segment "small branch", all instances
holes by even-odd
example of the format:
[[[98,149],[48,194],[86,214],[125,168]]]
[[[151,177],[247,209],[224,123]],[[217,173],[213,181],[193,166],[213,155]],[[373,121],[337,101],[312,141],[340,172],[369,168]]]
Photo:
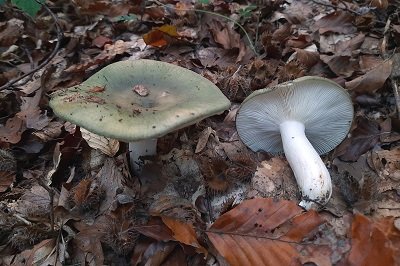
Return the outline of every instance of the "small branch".
[[[393,89],[396,105],[398,118],[400,119],[400,93],[399,88],[397,82],[398,81],[393,79],[392,82]]]
[[[55,46],[48,58],[35,68],[19,77],[15,79],[8,82],[2,86],[0,87],[0,91],[7,89],[23,79],[31,75],[39,70],[49,63],[55,56],[58,52],[63,35],[62,30],[58,22],[57,16],[43,3],[37,0],[34,0],[38,3],[41,4],[54,20],[57,33],[57,41]],[[24,82],[25,83],[19,84],[21,85],[26,84],[29,80],[29,79]],[[13,90],[17,90],[19,89],[15,89]]]

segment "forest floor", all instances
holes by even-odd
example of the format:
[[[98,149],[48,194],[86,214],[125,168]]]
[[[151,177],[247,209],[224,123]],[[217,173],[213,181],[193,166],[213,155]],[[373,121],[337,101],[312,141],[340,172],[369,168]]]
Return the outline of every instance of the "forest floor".
[[[400,265],[400,121],[399,117],[400,57],[400,2],[396,0],[329,1],[325,0],[266,0],[262,1],[178,0],[145,1],[141,0],[105,0],[83,1],[50,0],[36,12],[31,7],[24,11],[4,1],[0,1],[0,265],[7,265],[364,265]],[[231,108],[225,112],[169,134],[159,139],[157,156],[148,157],[141,174],[131,174],[126,143],[99,136],[55,116],[48,104],[52,93],[79,84],[104,67],[116,61],[150,59],[171,63],[191,70],[213,82],[232,103]],[[236,112],[243,100],[254,91],[303,76],[321,76],[335,81],[348,91],[354,104],[354,121],[347,138],[335,149],[322,157],[332,176],[333,193],[329,203],[317,210],[306,211],[298,206],[300,195],[293,173],[284,156],[250,151],[240,140],[235,127]]]

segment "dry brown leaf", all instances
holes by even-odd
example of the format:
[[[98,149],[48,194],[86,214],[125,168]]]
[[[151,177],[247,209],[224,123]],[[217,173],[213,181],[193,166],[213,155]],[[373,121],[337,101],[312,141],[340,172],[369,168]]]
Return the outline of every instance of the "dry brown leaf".
[[[136,41],[130,42],[125,42],[122,40],[118,40],[111,44],[105,44],[102,52],[93,58],[91,58],[82,63],[70,66],[64,71],[71,73],[80,72],[84,72],[91,68],[95,68],[99,65],[104,64],[110,61],[115,58],[115,56],[123,54],[136,45]]]
[[[0,25],[0,46],[7,47],[12,45],[15,44],[19,37],[23,37],[20,35],[22,35],[24,28],[24,22],[25,21],[14,18],[6,22],[2,22]]]
[[[335,156],[339,156],[340,159],[344,161],[357,161],[360,156],[369,150],[373,147],[378,143],[380,138],[379,135],[381,132],[379,126],[376,122],[365,119],[359,119],[357,122],[357,126],[351,133],[351,137],[344,140],[335,150]]]
[[[355,26],[353,26],[354,17],[351,13],[343,11],[337,11],[323,17],[314,23],[313,27],[314,29],[319,31],[320,34],[324,34],[330,32],[348,34],[353,33],[357,30]]]
[[[92,46],[99,47],[97,48],[102,48],[107,44],[111,44],[112,42],[113,41],[109,38],[101,35],[99,36],[98,36],[94,39],[92,41]]]
[[[400,181],[400,147],[396,147],[390,150],[375,150],[371,152],[373,167],[377,173],[381,176],[390,178],[394,181]]]
[[[42,130],[38,131],[32,133],[44,142],[47,142],[55,139],[60,136],[60,135],[62,132],[61,127],[62,129],[63,125],[61,122],[57,121],[52,121],[45,127]]]
[[[81,127],[80,129],[82,136],[82,138],[86,140],[87,143],[91,148],[100,150],[102,152],[107,155],[111,157],[115,156],[119,149],[119,141],[117,140],[101,136],[91,132]]]
[[[171,25],[163,25],[163,26],[153,29],[149,32],[143,35],[143,39],[146,44],[149,45],[161,48],[166,46],[170,44],[176,39],[179,37],[176,26]]]
[[[321,60],[328,65],[331,70],[338,76],[348,77],[352,76],[355,71],[357,70],[358,66],[358,65],[357,61],[353,59],[349,56],[336,56],[320,55]]]
[[[26,129],[26,127],[23,120],[16,116],[11,118],[7,120],[5,125],[0,125],[0,141],[8,143],[14,144],[18,143],[21,139],[22,134]]]
[[[294,48],[294,49],[296,53],[295,59],[301,64],[309,68],[310,68],[316,64],[319,60],[319,54],[316,52],[314,52],[303,49]]]
[[[172,236],[173,233],[159,217],[152,216],[146,224],[142,226],[140,225],[136,226],[135,229],[142,234],[149,237],[159,241],[165,241],[163,242],[169,241],[174,239]]]
[[[354,91],[358,93],[373,93],[382,87],[389,76],[390,76],[392,68],[392,60],[387,60],[381,64],[369,71],[365,74],[350,81],[345,83],[346,88]]]
[[[296,249],[296,243],[298,243],[312,232],[316,228],[324,222],[322,218],[314,211],[310,211],[306,213],[294,202],[283,200],[279,201],[269,198],[259,198],[257,199],[247,200],[232,210],[220,216],[207,232],[209,238],[217,250],[230,265],[292,265],[299,262],[301,256],[300,252]]]
[[[30,190],[26,190],[18,202],[18,206],[16,208],[17,212],[21,213],[25,217],[38,219],[39,218],[44,218],[46,221],[51,207],[50,204],[50,197],[49,193],[46,189],[38,185],[34,185]],[[56,193],[55,197],[54,202],[58,202],[58,196]]]
[[[104,192],[103,199],[100,208],[99,213],[102,213],[109,209],[114,201],[116,200],[116,196],[129,189],[130,189],[128,181],[131,179],[130,175],[124,170],[123,165],[117,166],[118,157],[116,158],[106,158],[103,166],[96,176],[96,178]],[[131,193],[137,193],[135,191]]]
[[[376,221],[371,220],[361,214],[356,214],[353,219],[351,230],[351,237],[352,247],[347,258],[346,265],[354,266],[359,265],[371,266],[380,265],[391,266],[400,265],[400,232],[394,225],[395,218],[391,217],[386,217]]]
[[[112,17],[118,16],[127,15],[132,5],[127,0],[117,1],[118,2],[113,1],[99,0],[92,1],[78,0],[73,0],[74,4],[77,5],[81,14],[92,15],[98,15],[100,14]]]
[[[199,138],[196,146],[195,153],[199,153],[199,152],[203,151],[203,150],[206,146],[210,135],[213,134],[215,135],[215,131],[210,127],[207,127],[199,134]]]
[[[202,253],[206,256],[208,252],[207,251],[202,245],[198,242],[196,233],[192,225],[188,223],[183,223],[175,219],[164,216],[161,217],[163,221],[173,233],[173,235],[174,239],[178,241],[187,245],[192,246],[195,248],[198,253]]]
[[[351,38],[348,40],[342,40],[337,43],[334,48],[336,57],[337,56],[350,56],[354,55],[356,51],[360,48],[363,43],[365,39],[365,34],[361,33],[358,34],[358,35],[353,38]]]
[[[107,228],[106,227],[108,221],[105,216],[101,216],[96,219],[94,223],[90,225],[88,225],[82,222],[75,223],[75,227],[79,230],[74,239],[72,240],[75,245],[77,249],[76,249],[74,254],[76,258],[81,258],[80,263],[89,262],[91,258],[90,254],[92,255],[96,265],[103,265],[104,260],[104,256],[101,243],[100,241],[106,232]]]
[[[35,245],[30,254],[28,259],[27,260],[27,265],[56,265],[61,262],[57,259],[59,259],[59,256],[57,256],[56,247],[56,240],[54,239],[47,239],[36,245]]]
[[[384,62],[382,58],[377,56],[371,55],[361,55],[359,58],[359,60],[360,70],[364,72],[365,73],[370,70],[378,66]]]
[[[247,50],[246,46],[241,39],[240,34],[239,34],[231,28],[227,26],[227,24],[216,20],[212,20],[208,22],[209,29],[215,41],[220,44],[223,48],[227,50],[237,48],[238,50],[238,55],[236,59],[236,63],[237,62],[241,61],[246,54]]]
[[[291,170],[287,162],[284,158],[278,157],[274,157],[267,161],[263,161],[258,165],[257,170],[251,180],[251,184],[252,190],[249,192],[249,196],[269,197],[278,195],[282,198],[289,198],[293,199],[297,197],[298,189],[295,179]]]

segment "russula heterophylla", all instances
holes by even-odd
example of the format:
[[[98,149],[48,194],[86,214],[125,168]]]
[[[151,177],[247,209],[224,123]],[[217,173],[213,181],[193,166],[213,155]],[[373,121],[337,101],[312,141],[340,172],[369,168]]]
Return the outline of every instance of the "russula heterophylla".
[[[67,121],[71,122],[99,135],[123,141],[129,142],[130,159],[133,170],[139,170],[139,156],[156,155],[157,138],[176,130],[194,124],[207,117],[221,113],[230,107],[230,102],[213,83],[200,75],[187,69],[172,64],[152,60],[142,59],[117,62],[105,67],[77,86],[57,91],[51,95],[50,106],[56,115]]]
[[[300,205],[307,209],[326,204],[331,197],[332,187],[330,175],[319,155],[327,153],[336,147],[348,134],[353,118],[353,108],[350,96],[340,85],[328,79],[308,76],[280,84],[272,88],[261,89],[250,94],[243,102],[238,111],[236,119],[237,130],[241,140],[253,151],[263,151],[275,154],[284,153],[294,173],[302,198]]]

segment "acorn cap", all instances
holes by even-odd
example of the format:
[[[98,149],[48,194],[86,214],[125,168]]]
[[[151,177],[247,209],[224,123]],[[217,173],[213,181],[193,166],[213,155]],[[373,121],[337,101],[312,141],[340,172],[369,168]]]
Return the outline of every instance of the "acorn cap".
[[[280,84],[272,88],[263,89],[254,92],[245,99],[240,108],[236,118],[236,124],[238,133],[242,141],[250,148],[254,151],[263,151],[275,154],[283,152],[283,149],[279,125],[285,121],[292,120],[300,122],[305,125],[305,135],[318,153],[323,154],[328,152],[337,146],[346,136],[349,131],[353,118],[353,107],[351,99],[348,93],[338,84],[328,79],[317,77],[306,76],[298,79]]]
[[[193,124],[207,117],[221,113],[230,107],[230,102],[213,83],[192,71],[172,64],[151,60],[142,59],[131,61],[122,61],[108,65],[93,75],[80,85],[57,91],[51,95],[50,106],[56,115],[99,135],[129,142],[152,138],[158,138],[170,132]]]

